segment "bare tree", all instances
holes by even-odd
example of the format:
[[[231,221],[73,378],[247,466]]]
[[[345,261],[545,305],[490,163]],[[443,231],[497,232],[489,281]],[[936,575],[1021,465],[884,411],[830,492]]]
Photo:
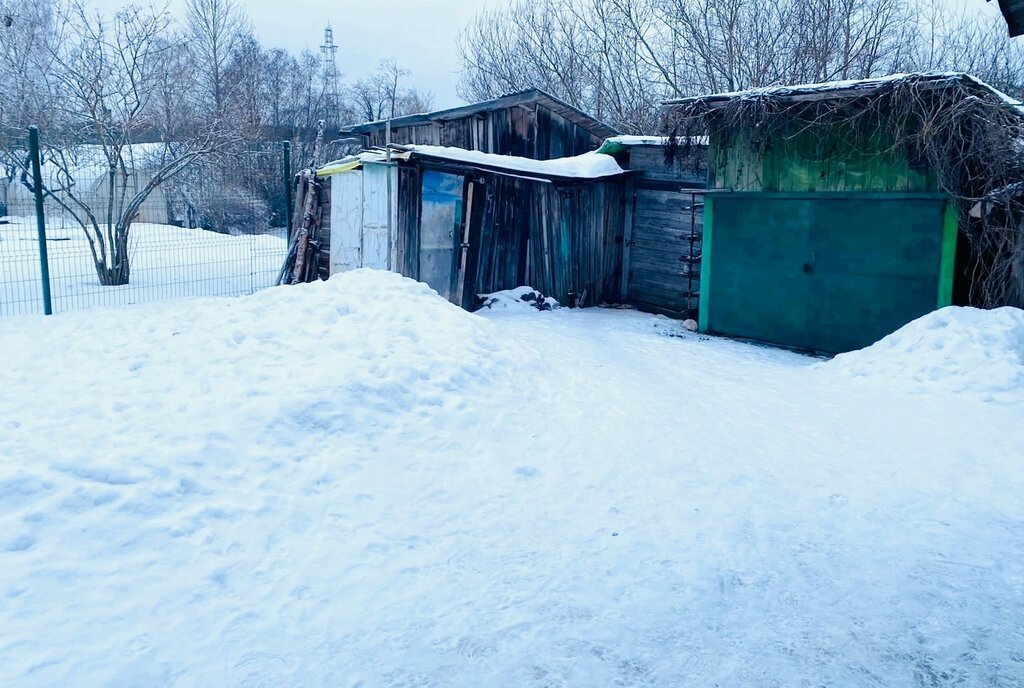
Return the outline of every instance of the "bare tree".
[[[427,111],[433,106],[433,95],[410,88],[400,88],[401,79],[411,73],[407,70],[402,68],[391,58],[380,62],[377,70],[367,78],[355,82],[347,91],[347,100],[350,110],[348,116],[354,121],[374,121]]]
[[[530,87],[541,87],[629,132],[650,132],[656,127],[659,101],[669,97],[773,85],[859,78],[901,71],[932,69],[969,71],[1016,95],[1024,82],[1024,45],[1001,36],[998,22],[957,15],[941,0],[598,0],[516,0],[504,10],[484,10],[466,28],[458,41],[463,67],[458,93],[469,100],[489,98]]]
[[[658,120],[658,102],[674,93],[681,63],[672,52],[664,49],[674,38],[664,22],[659,0],[519,0],[506,10],[481,12],[458,40],[464,67],[458,93],[469,100],[490,98],[531,87],[540,87],[630,132],[652,131]]]
[[[239,42],[250,32],[247,18],[241,6],[234,0],[186,0],[186,23],[188,37],[202,74],[214,111],[219,114],[223,111],[228,89],[226,78],[227,65]]]
[[[51,93],[48,82],[47,73],[49,66],[47,55],[54,37],[54,6],[51,0],[27,3],[16,0],[0,0],[0,94],[0,132],[15,127],[20,128],[25,121],[32,121],[43,124],[50,113]]]
[[[262,127],[265,123],[265,104],[270,98],[268,78],[268,57],[257,39],[249,33],[239,37],[224,70],[225,77],[232,84],[223,104],[223,110],[243,127],[249,137],[255,139],[260,136]]]
[[[998,14],[988,18],[974,14],[950,12],[948,6],[940,0],[926,0],[915,6],[912,28],[916,38],[896,60],[895,70],[925,69],[969,72],[1008,94],[1020,97],[1024,92],[1024,43],[1006,36],[1005,26]]]
[[[265,113],[264,118],[274,129],[294,124],[289,119],[289,94],[290,82],[299,69],[298,61],[282,49],[272,49],[267,53],[265,70],[266,86],[266,98],[264,102]]]
[[[130,276],[129,238],[131,228],[143,204],[154,190],[205,156],[213,154],[234,137],[233,128],[212,117],[200,127],[194,126],[185,109],[174,112],[174,93],[184,92],[183,74],[174,71],[181,46],[170,31],[170,18],[164,13],[131,5],[115,14],[110,21],[88,11],[83,3],[77,2],[58,9],[58,35],[49,54],[54,85],[64,96],[54,101],[55,119],[46,133],[45,178],[42,189],[46,198],[60,207],[85,231],[98,279],[102,285],[128,284]],[[80,183],[81,169],[103,168],[103,183],[98,187]],[[138,137],[156,134],[162,143],[145,153],[135,143]],[[27,161],[14,154],[28,185]],[[144,182],[134,183],[144,167],[146,171]]]
[[[0,95],[0,146],[0,150],[15,147],[14,141],[24,135],[24,122],[33,121],[45,126],[52,112],[50,105],[52,94],[46,78],[48,62],[45,58],[53,36],[53,5],[49,0],[26,4],[12,0],[0,0]],[[8,191],[20,172],[19,165],[12,157],[0,155],[0,213],[5,213]]]

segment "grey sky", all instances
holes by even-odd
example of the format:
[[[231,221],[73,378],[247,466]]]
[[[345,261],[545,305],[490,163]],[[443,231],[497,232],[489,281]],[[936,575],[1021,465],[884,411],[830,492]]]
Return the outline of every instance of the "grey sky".
[[[338,64],[343,77],[351,79],[359,78],[373,70],[381,60],[391,57],[413,73],[407,78],[419,88],[433,92],[437,107],[453,106],[462,102],[455,93],[459,67],[456,39],[461,28],[483,8],[506,5],[511,0],[241,0],[256,33],[264,45],[296,52],[306,49],[318,51],[326,24],[331,23],[335,31],[335,42],[339,44]],[[91,6],[104,12],[116,10],[129,0],[91,0]],[[169,10],[177,19],[183,16],[184,0],[168,0]]]
[[[324,25],[330,21],[335,30],[335,41],[339,43],[338,62],[341,72],[353,78],[371,71],[380,60],[392,57],[401,65],[412,72],[410,78],[418,87],[434,92],[438,108],[461,103],[455,92],[459,63],[455,42],[459,30],[483,7],[507,4],[507,0],[393,0],[248,0],[245,4],[257,33],[265,43],[293,50],[316,49],[321,42]]]
[[[454,92],[460,66],[455,41],[463,26],[483,8],[505,6],[512,0],[242,0],[256,33],[265,45],[297,52],[305,48],[316,51],[322,40],[324,26],[329,22],[335,28],[339,69],[346,78],[358,78],[372,71],[380,60],[391,57],[412,73],[408,78],[420,88],[434,92],[436,106],[440,108],[457,105],[462,101]],[[983,0],[943,0],[954,7],[969,13],[998,14],[996,3]],[[92,0],[93,6],[104,11],[117,9],[128,0]],[[184,0],[169,0],[171,14],[181,18]]]

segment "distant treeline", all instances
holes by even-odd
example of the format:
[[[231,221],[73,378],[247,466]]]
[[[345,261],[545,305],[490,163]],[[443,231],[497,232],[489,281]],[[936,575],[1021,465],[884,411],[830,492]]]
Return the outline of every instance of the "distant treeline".
[[[464,68],[459,91],[468,100],[482,99],[536,85],[630,133],[654,133],[660,128],[658,104],[665,99],[772,85],[822,82],[922,70],[965,71],[1018,98],[1024,89],[1024,42],[1011,39],[995,5],[977,0],[969,14],[955,12],[947,0],[514,0],[509,6],[482,12],[461,36],[460,47]]]

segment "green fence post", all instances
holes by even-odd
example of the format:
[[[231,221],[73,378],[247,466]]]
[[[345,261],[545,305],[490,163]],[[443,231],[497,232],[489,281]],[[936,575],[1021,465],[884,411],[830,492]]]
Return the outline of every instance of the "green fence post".
[[[52,315],[52,307],[48,256],[46,240],[45,219],[42,185],[42,179],[39,146],[39,129],[35,126],[30,126],[28,130],[35,202],[37,230],[44,311],[46,315]]]
[[[294,208],[293,191],[291,167],[291,146],[290,141],[283,141],[283,181],[285,193],[287,217],[286,216],[287,237],[290,242],[293,229],[293,216]]]

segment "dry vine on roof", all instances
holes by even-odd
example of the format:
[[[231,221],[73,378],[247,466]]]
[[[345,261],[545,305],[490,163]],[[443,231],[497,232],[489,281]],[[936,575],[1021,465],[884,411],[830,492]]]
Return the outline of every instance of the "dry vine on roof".
[[[971,256],[965,277],[969,280],[971,304],[986,307],[1012,305],[1024,308],[1024,111],[975,79],[964,75],[911,75],[840,97],[814,97],[814,92],[801,92],[799,99],[785,89],[753,92],[726,99],[690,99],[672,107],[666,116],[665,127],[677,144],[669,147],[669,155],[679,155],[692,135],[713,130],[719,146],[725,144],[736,135],[760,154],[782,137],[818,135],[823,144],[835,137],[835,129],[842,126],[845,144],[876,155],[900,154],[915,168],[932,174],[938,187],[954,198],[960,214],[959,228],[970,244]]]

